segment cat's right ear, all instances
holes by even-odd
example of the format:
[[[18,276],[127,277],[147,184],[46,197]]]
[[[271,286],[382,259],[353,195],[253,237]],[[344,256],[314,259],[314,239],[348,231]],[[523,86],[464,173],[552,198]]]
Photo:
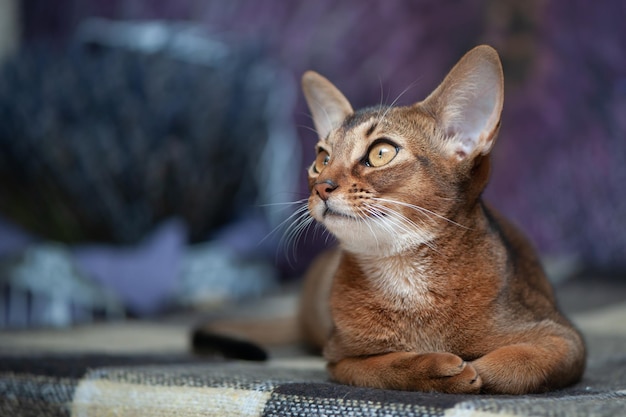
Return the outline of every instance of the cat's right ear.
[[[313,119],[314,124],[320,139],[324,138],[334,129],[340,126],[344,119],[348,116],[353,113],[352,107],[346,98],[328,79],[313,71],[306,71],[302,78],[302,86],[305,97]]]
[[[433,93],[421,103],[437,120],[440,130],[445,136],[442,144],[445,151],[461,160],[489,153],[494,143],[500,124],[500,116],[503,104],[503,80],[502,67],[497,52],[489,46],[482,45],[475,48],[462,57]]]

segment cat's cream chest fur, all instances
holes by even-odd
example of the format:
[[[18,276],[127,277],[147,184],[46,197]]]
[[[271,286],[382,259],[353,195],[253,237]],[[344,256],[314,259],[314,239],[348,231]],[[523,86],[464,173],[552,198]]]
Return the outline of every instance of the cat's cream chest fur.
[[[378,257],[356,256],[357,262],[362,270],[366,279],[375,287],[377,292],[387,299],[390,303],[395,304],[400,308],[409,304],[413,306],[421,306],[426,309],[433,306],[434,300],[428,288],[428,279],[429,261],[399,254],[394,256],[384,257]]]

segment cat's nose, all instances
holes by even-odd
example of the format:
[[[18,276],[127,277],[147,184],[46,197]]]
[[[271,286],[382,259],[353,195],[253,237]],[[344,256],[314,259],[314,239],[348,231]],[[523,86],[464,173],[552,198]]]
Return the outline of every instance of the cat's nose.
[[[325,201],[329,198],[329,194],[333,191],[338,188],[338,185],[331,180],[326,180],[321,182],[314,185],[315,190],[322,200]]]

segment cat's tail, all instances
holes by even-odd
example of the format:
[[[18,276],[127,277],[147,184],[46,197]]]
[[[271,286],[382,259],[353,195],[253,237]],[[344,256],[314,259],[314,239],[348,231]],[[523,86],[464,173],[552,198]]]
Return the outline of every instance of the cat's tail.
[[[266,350],[260,346],[252,342],[231,336],[222,335],[203,328],[196,328],[192,334],[192,347],[193,353],[200,355],[206,355],[219,354],[228,359],[237,359],[255,361],[264,361],[268,359],[268,354]]]
[[[266,318],[256,318],[212,321],[195,328],[191,335],[191,343],[193,354],[208,355],[218,354],[226,358],[255,361],[265,361],[274,353],[283,352],[288,349],[297,349],[308,350],[300,333],[297,316],[295,313],[289,316]]]

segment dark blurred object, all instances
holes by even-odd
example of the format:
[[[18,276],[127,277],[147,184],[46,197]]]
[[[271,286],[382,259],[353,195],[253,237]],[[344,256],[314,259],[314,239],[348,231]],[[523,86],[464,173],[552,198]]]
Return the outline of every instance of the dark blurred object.
[[[291,119],[295,98],[294,79],[266,56],[261,42],[214,35],[192,24],[156,22],[117,22],[90,18],[79,27],[75,38],[61,53],[59,49],[31,46],[23,50],[0,69],[0,258],[15,259],[0,270],[0,327],[66,325],[98,319],[153,315],[169,308],[190,308],[255,297],[276,287],[280,275],[272,262],[278,233],[265,238],[288,214],[274,205],[293,198],[300,169],[300,148]]]
[[[294,180],[285,179],[279,184],[265,182],[297,168],[297,147],[293,138],[276,137],[276,119],[284,120],[289,113],[291,79],[285,78],[264,58],[259,45],[249,43],[232,45],[203,36],[191,27],[155,23],[127,24],[93,21],[79,30],[79,41],[66,51],[58,53],[45,48],[32,48],[22,51],[5,65],[0,74],[0,210],[10,219],[45,238],[67,242],[101,241],[119,244],[136,242],[166,218],[181,217],[187,222],[192,242],[203,240],[216,228],[230,221],[253,203],[268,203],[271,198],[261,187],[270,187],[274,196],[282,191],[293,190]],[[276,155],[277,142],[286,142],[285,156]],[[275,106],[283,101],[285,108]]]

